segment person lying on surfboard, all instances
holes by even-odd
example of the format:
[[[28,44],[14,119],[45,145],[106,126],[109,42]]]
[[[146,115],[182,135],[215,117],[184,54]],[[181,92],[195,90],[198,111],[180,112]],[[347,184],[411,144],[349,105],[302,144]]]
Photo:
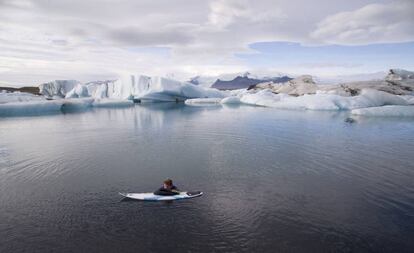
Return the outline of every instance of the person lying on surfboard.
[[[168,196],[180,194],[179,190],[174,184],[173,186],[173,182],[171,179],[167,179],[163,182],[163,186],[153,193],[156,195],[159,195]]]

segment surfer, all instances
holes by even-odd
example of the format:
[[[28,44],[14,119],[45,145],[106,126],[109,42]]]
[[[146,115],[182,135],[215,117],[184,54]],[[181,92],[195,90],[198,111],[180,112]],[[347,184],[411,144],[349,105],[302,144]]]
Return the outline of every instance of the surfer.
[[[163,186],[153,193],[156,195],[159,195],[168,196],[180,194],[179,190],[174,184],[173,186],[173,182],[171,179],[167,179],[163,182]]]

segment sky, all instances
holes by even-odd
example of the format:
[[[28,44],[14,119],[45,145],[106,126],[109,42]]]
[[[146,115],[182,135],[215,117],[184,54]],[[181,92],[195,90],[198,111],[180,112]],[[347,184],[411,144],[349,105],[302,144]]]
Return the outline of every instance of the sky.
[[[0,85],[20,86],[25,85],[35,85],[57,79],[74,79],[85,82],[95,80],[114,79],[123,74],[139,74],[167,76],[182,80],[197,75],[215,75],[248,71],[271,75],[282,73],[291,75],[310,74],[323,78],[384,72],[391,68],[414,69],[414,0],[389,1],[385,0],[220,0],[6,0],[0,0]]]

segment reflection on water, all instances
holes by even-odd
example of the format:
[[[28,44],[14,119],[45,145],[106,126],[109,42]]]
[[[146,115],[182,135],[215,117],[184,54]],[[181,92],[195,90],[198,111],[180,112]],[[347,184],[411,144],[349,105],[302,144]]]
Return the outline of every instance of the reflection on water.
[[[85,112],[33,117],[1,118],[0,124],[0,252],[80,252],[143,252],[168,250],[175,252],[315,252],[338,251],[344,252],[365,251],[409,252],[413,250],[414,222],[414,170],[412,154],[414,150],[414,123],[408,119],[377,119],[355,118],[356,123],[345,123],[348,113],[286,111],[267,108],[243,106],[224,106],[194,107],[171,103],[137,105],[131,108],[115,109],[93,109]],[[122,200],[118,191],[143,192],[156,190],[165,177],[172,177],[181,189],[205,191],[204,197],[184,201],[152,203]]]

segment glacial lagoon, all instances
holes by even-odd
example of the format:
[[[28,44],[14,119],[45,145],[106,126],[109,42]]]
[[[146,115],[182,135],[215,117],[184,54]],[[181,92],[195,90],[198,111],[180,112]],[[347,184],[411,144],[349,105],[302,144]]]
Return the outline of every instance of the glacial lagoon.
[[[166,250],[173,252],[384,252],[410,252],[414,247],[414,120],[410,118],[353,117],[354,121],[347,120],[350,112],[291,111],[260,107],[220,105],[196,107],[173,103],[157,103],[116,109],[98,108],[85,111],[28,117],[0,118],[0,252],[150,252]],[[123,200],[117,192],[142,192],[155,191],[166,177],[171,177],[181,190],[202,190],[205,196],[191,200],[153,203]]]

